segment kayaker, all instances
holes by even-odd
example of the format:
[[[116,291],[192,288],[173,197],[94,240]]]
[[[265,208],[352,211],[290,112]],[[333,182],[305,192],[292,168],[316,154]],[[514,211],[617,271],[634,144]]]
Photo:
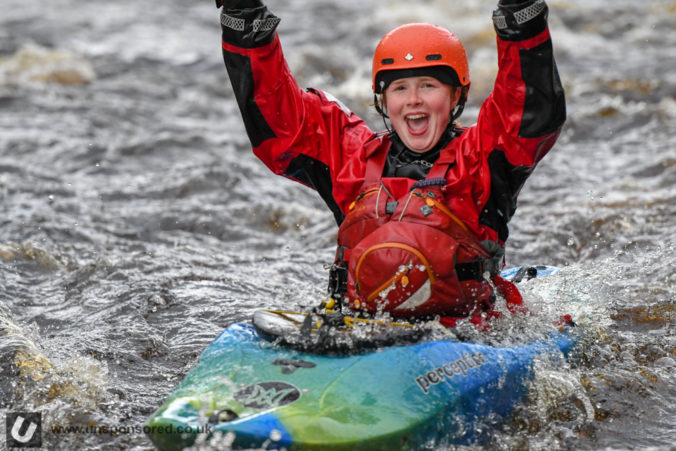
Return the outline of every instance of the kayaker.
[[[493,91],[481,106],[476,125],[464,128],[455,123],[467,101],[470,79],[466,53],[461,41],[447,29],[431,24],[405,24],[387,33],[376,47],[373,60],[372,87],[377,111],[392,125],[378,134],[332,95],[315,88],[300,89],[287,66],[276,29],[280,19],[258,0],[215,0],[221,11],[223,57],[254,152],[272,171],[316,189],[334,215],[339,226],[337,255],[330,277],[330,294],[360,312],[388,311],[394,317],[440,316],[443,323],[452,327],[458,318],[468,318],[476,324],[484,324],[487,317],[494,316],[495,290],[506,299],[509,310],[518,311],[523,301],[514,286],[497,276],[504,262],[504,246],[508,236],[508,222],[515,212],[517,196],[529,174],[555,143],[566,117],[564,93],[556,67],[547,22],[548,8],[544,0],[499,0],[492,17],[497,39],[499,69]]]

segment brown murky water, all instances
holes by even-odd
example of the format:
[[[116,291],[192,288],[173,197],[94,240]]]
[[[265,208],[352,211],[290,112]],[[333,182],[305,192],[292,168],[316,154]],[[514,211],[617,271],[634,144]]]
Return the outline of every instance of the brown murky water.
[[[314,193],[272,175],[252,156],[221,59],[218,14],[212,3],[169,0],[151,2],[58,0],[48,3],[1,0],[0,40],[0,417],[18,411],[42,413],[44,449],[151,449],[141,425],[195,363],[202,349],[229,323],[247,319],[256,307],[300,306],[322,295],[336,231],[332,218]],[[554,312],[571,312],[589,337],[579,355],[569,363],[541,361],[530,399],[492,433],[491,449],[669,449],[676,441],[676,289],[674,235],[676,209],[676,2],[672,1],[551,0],[550,20],[559,67],[567,92],[569,117],[562,138],[523,189],[508,248],[508,265],[544,263],[565,268],[557,277],[529,282],[523,289],[537,320]],[[301,84],[328,90],[378,128],[382,126],[370,110],[370,54],[381,35],[403,21],[432,21],[451,27],[469,47],[472,90],[464,121],[471,122],[495,75],[495,49],[490,17],[494,2],[417,2],[363,0],[336,2],[270,1],[283,20],[280,31],[289,62]],[[99,427],[99,434],[57,431],[69,426]]]

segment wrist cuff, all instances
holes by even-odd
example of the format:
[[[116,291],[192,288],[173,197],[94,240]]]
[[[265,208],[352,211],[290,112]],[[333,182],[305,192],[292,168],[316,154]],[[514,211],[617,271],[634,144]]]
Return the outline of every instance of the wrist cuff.
[[[499,37],[506,40],[514,41],[527,39],[535,36],[546,29],[547,24],[548,8],[544,0],[536,0],[531,2],[530,1],[506,5],[499,4],[497,9],[493,12],[493,21],[495,29]]]
[[[254,8],[250,8],[238,10],[222,10],[220,18],[223,41],[239,47],[250,48],[260,47],[269,43],[272,41],[276,28],[280,22],[280,19],[272,14],[265,6]]]

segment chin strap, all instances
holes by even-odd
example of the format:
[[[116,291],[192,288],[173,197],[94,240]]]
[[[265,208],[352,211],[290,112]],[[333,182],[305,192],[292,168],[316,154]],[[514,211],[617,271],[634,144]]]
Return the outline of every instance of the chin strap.
[[[467,100],[468,94],[468,86],[464,86],[466,87],[462,87],[459,101],[454,110],[451,114],[451,122],[454,122],[460,117],[464,110],[465,104]]]
[[[374,105],[377,112],[384,118],[389,118],[389,117],[380,106],[380,99],[378,98],[378,94],[374,94]]]
[[[460,117],[464,110],[464,102],[462,103],[457,105],[455,109],[451,113],[451,115],[450,122],[453,123]]]
[[[376,110],[379,114],[383,120],[386,130],[387,130],[391,132],[392,131],[391,126],[387,123],[386,119],[389,119],[389,117],[384,111],[380,105],[380,99],[379,99],[377,94],[374,93],[374,106]]]

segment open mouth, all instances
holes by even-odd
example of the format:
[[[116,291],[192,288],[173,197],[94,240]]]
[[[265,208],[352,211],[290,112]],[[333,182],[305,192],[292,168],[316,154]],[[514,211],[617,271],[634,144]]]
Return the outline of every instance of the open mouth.
[[[413,134],[421,134],[425,132],[429,123],[429,116],[424,113],[417,113],[405,116],[406,121],[409,131]]]

